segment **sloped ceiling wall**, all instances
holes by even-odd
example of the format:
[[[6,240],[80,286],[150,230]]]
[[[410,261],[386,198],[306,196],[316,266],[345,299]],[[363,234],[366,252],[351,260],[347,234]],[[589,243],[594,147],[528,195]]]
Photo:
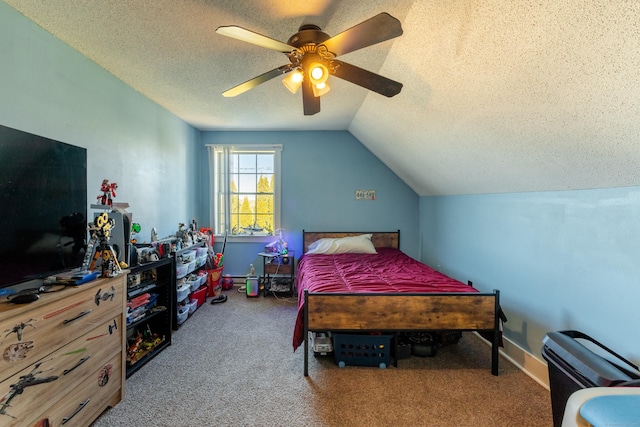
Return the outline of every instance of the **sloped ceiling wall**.
[[[380,72],[389,75],[402,75],[403,93],[390,101],[369,95],[348,129],[421,195],[492,193],[576,189],[640,185],[640,11],[638,2],[571,1],[555,2],[510,1],[417,1],[404,21],[405,35],[395,42]]]
[[[476,0],[379,0],[363,2],[319,0],[310,2],[258,0],[235,1],[113,0],[108,2],[72,1],[4,0],[6,2],[140,92],[201,130],[294,130],[347,129],[422,196],[640,186],[640,3],[631,1],[593,1],[565,0],[560,2]],[[284,42],[302,23],[315,23],[332,36],[384,10],[400,19],[405,33],[399,38],[349,54],[340,59],[404,83],[402,93],[389,99],[342,81],[332,82],[332,91],[322,98],[322,110],[317,116],[303,117],[300,96],[291,96],[276,79],[235,98],[221,98],[220,92],[287,62],[279,53],[216,35],[216,26],[237,24]]]

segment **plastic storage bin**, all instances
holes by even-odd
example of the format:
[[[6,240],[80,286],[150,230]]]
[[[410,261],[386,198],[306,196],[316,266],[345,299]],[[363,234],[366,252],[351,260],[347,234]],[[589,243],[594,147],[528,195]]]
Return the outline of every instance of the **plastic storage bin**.
[[[177,323],[180,324],[184,323],[187,319],[189,314],[189,310],[188,306],[183,306],[178,309],[177,314]]]
[[[188,264],[178,264],[176,267],[176,278],[179,279],[183,278],[187,273],[188,271]]]
[[[207,292],[207,287],[201,287],[196,291],[191,294],[191,299],[197,301],[197,305],[198,307],[203,304],[206,300]]]
[[[183,262],[184,263],[188,263],[196,260],[196,249],[191,249],[193,250],[186,251],[181,254],[181,255]]]
[[[176,302],[180,302],[187,298],[189,294],[190,290],[190,287],[188,283],[186,283],[181,286],[177,288],[177,295]]]
[[[189,262],[187,265],[187,274],[192,272],[194,271],[196,267],[196,263],[195,258],[194,260]]]
[[[193,314],[196,310],[198,307],[198,302],[196,299],[192,299],[189,303],[188,305],[187,303],[188,311],[189,315]]]
[[[206,255],[204,255],[196,258],[196,268],[199,268],[205,265],[206,263],[206,259],[207,259]]]
[[[199,288],[200,287],[200,283],[201,281],[199,276],[194,275],[189,277],[189,278],[186,282],[190,287],[190,291],[193,292]]]
[[[206,247],[199,247],[195,249],[196,251],[196,258],[205,257],[205,259],[208,253],[208,248]]]
[[[341,368],[347,365],[362,366],[377,366],[384,369],[390,364],[391,343],[392,335],[363,335],[341,334],[333,334],[333,345],[335,361]]]
[[[548,332],[543,339],[542,355],[548,363],[550,389],[554,427],[561,427],[566,404],[571,394],[581,389],[593,387],[634,386],[640,386],[640,372],[636,366],[592,338],[581,332],[575,331]],[[594,348],[598,347],[600,352],[605,353],[607,357],[596,353],[577,340],[593,343],[588,345]]]

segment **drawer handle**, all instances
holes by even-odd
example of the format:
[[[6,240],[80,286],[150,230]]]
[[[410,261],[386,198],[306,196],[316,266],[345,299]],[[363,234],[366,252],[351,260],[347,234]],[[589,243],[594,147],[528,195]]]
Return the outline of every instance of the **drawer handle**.
[[[65,325],[81,318],[91,313],[91,310],[88,310],[81,313],[75,317],[73,318],[64,320],[63,323]]]
[[[87,398],[84,402],[80,403],[78,407],[76,409],[71,415],[67,417],[63,417],[62,421],[62,425],[66,424],[69,421],[76,415],[89,403],[90,399],[91,398]]]
[[[81,359],[79,361],[76,365],[69,369],[67,369],[63,371],[63,375],[67,375],[80,366],[88,360],[90,359],[91,355],[84,357]]]

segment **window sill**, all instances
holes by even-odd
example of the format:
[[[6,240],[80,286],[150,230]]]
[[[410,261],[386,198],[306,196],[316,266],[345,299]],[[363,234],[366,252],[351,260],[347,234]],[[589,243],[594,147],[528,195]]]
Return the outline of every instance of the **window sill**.
[[[269,236],[263,235],[258,236],[254,235],[230,236],[230,234],[227,238],[227,243],[260,243],[271,242],[278,237],[273,235]],[[224,235],[215,235],[215,242],[219,242],[224,241]]]

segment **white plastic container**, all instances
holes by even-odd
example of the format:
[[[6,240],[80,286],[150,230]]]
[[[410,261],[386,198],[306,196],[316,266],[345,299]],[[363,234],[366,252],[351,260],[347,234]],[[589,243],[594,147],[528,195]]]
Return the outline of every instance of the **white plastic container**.
[[[196,248],[196,258],[205,257],[205,260],[208,252],[208,248],[204,247],[200,247]]]
[[[193,314],[196,310],[198,306],[198,302],[197,300],[193,300],[187,305],[188,307],[188,312],[189,314]]]
[[[190,292],[193,292],[197,290],[200,286],[200,281],[201,283],[200,276],[195,276],[191,278],[193,279],[186,282],[190,287]]]
[[[181,254],[183,262],[186,263],[190,262],[195,261],[196,257],[196,249],[192,249],[194,250],[185,251],[185,252]]]
[[[177,324],[181,324],[185,322],[189,315],[189,308],[186,306],[182,307],[180,307],[177,312]]]
[[[207,280],[208,274],[203,274],[199,276],[200,278],[200,286],[207,285]]]
[[[195,258],[193,261],[189,262],[189,264],[187,266],[187,274],[190,273],[194,271],[196,267],[196,263]]]
[[[198,267],[202,267],[206,262],[206,254],[202,256],[198,256],[196,259],[196,266]]]
[[[187,273],[188,271],[188,264],[178,264],[176,267],[176,278],[179,279],[183,278]]]
[[[177,289],[177,297],[176,302],[180,302],[186,299],[188,296],[190,292],[190,285],[189,283],[185,283],[185,284],[178,288]]]

